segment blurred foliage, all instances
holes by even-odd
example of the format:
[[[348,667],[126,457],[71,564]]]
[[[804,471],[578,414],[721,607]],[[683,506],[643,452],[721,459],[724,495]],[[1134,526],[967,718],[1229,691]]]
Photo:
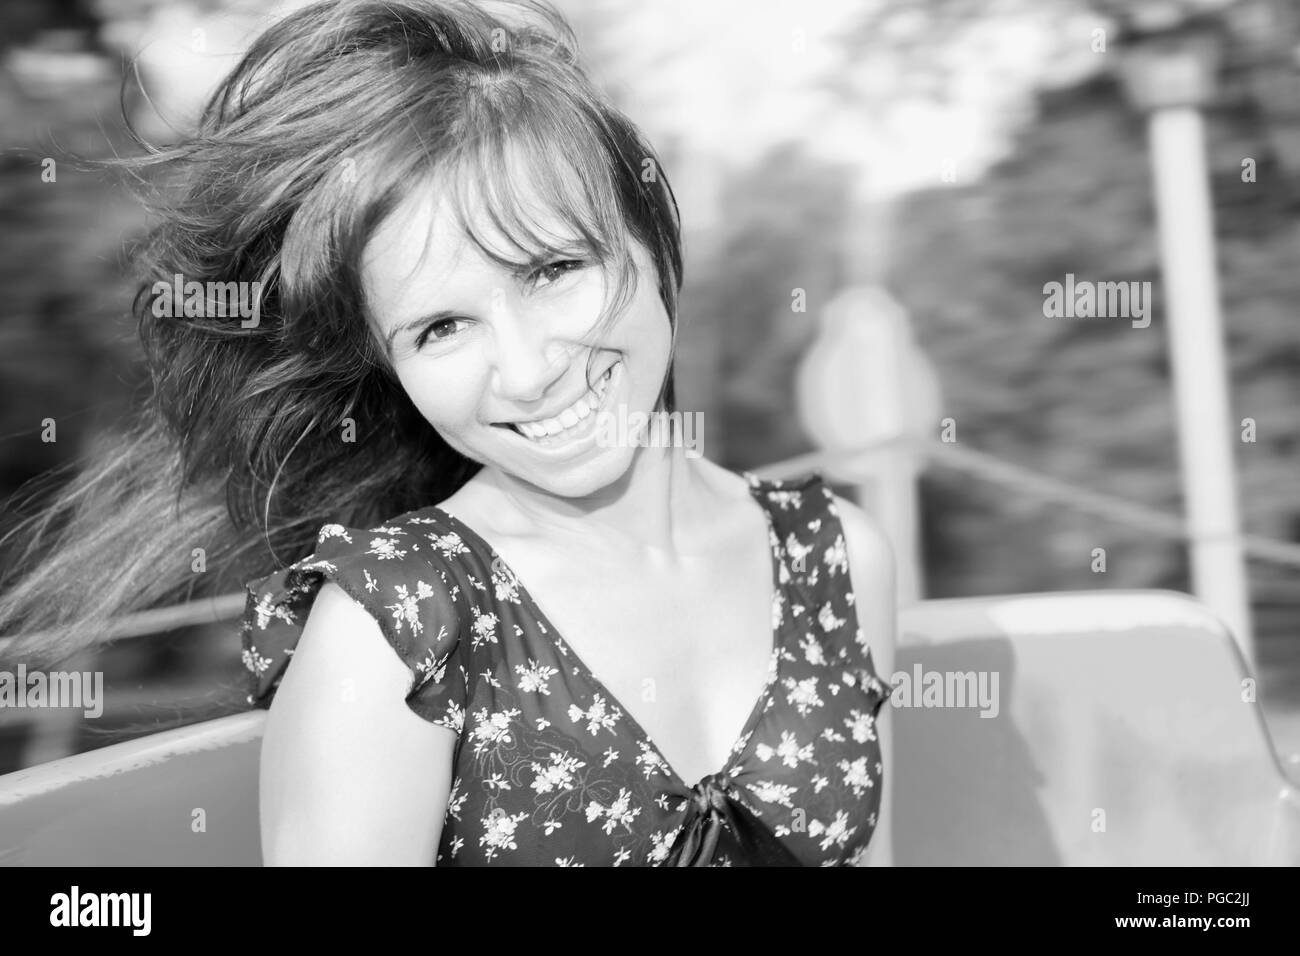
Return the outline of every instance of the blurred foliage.
[[[110,433],[123,420],[135,390],[144,383],[129,308],[133,288],[123,270],[124,244],[143,224],[143,212],[122,187],[104,174],[88,172],[74,157],[96,157],[126,146],[118,112],[117,86],[86,85],[64,90],[56,97],[34,96],[20,87],[8,73],[0,73],[0,129],[7,131],[0,159],[0,216],[5,224],[4,256],[0,256],[0,287],[4,294],[0,330],[0,495],[7,497],[23,482],[78,459],[93,441]],[[55,441],[43,441],[44,420],[55,420]]]
[[[851,188],[851,170],[812,158],[799,144],[785,142],[727,180],[720,199],[722,228],[708,257],[689,266],[700,273],[684,298],[689,310],[686,323],[697,323],[718,340],[719,358],[712,374],[717,382],[717,441],[725,464],[734,468],[753,468],[814,450],[799,426],[793,405],[795,368],[817,329],[819,310],[844,282],[841,249],[849,210],[843,199]],[[804,289],[807,311],[793,310],[792,289]]]
[[[959,440],[1029,468],[1175,514],[1182,510],[1174,417],[1149,165],[1141,120],[1129,110],[1112,81],[1103,78],[1040,97],[1039,119],[1022,131],[1009,158],[976,183],[943,185],[910,198],[899,221],[892,287],[913,313],[920,340],[941,371],[948,411],[957,421]],[[1232,387],[1233,439],[1244,416],[1257,420],[1258,441],[1236,444],[1245,530],[1285,541],[1300,538],[1300,484],[1293,464],[1300,436],[1300,331],[1293,309],[1300,286],[1296,256],[1300,217],[1290,184],[1271,152],[1267,132],[1246,103],[1230,103],[1212,115],[1207,130]],[[929,538],[941,560],[931,583],[940,594],[1110,586],[1188,587],[1184,553],[1176,543],[1152,540],[1146,533],[1060,508],[1043,510],[1002,489],[973,487],[960,475],[933,474],[926,486],[943,519],[930,522]],[[1151,327],[1139,330],[1124,320],[1044,318],[1043,286],[1068,274],[1097,281],[1151,281],[1154,300]],[[1300,604],[1294,570],[1255,560],[1249,569],[1257,610],[1280,612],[1265,629],[1294,631]],[[1105,578],[1090,572],[1090,550],[1100,546],[1109,552]],[[1242,182],[1242,158],[1257,160],[1257,182]]]

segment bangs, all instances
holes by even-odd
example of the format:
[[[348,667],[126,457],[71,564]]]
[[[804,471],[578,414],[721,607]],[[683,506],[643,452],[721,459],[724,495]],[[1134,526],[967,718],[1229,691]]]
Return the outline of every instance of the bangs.
[[[613,281],[607,285],[600,327],[616,318],[635,292],[637,275],[630,248],[632,211],[622,204],[628,188],[619,181],[637,173],[600,133],[600,120],[575,116],[573,100],[549,95],[545,87],[526,90],[511,79],[489,78],[475,81],[461,134],[431,174],[447,197],[463,231],[489,259],[511,270],[529,270],[561,258],[586,258],[599,264]]]
[[[485,254],[503,266],[522,265],[576,248],[607,262],[626,252],[626,230],[606,162],[591,150],[600,144],[574,143],[572,136],[562,137],[545,127],[511,132],[496,130],[459,149],[449,161],[445,179],[462,227]]]

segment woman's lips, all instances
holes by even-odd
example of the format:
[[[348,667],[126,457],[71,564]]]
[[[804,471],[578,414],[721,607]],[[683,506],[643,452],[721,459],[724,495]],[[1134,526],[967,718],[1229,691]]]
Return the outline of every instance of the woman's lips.
[[[595,432],[598,417],[607,406],[621,378],[622,364],[621,360],[610,367],[596,384],[599,390],[599,400],[589,411],[587,415],[575,418],[574,423],[567,427],[562,427],[556,432],[537,436],[535,424],[532,428],[534,435],[525,434],[516,423],[498,423],[497,427],[506,428],[531,447],[538,450],[567,445],[577,440],[585,439]],[[592,393],[588,392],[584,399]]]

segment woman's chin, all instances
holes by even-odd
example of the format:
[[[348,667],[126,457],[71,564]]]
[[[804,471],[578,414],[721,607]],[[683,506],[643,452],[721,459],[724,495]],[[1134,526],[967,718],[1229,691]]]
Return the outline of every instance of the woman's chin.
[[[571,498],[587,497],[615,483],[626,474],[632,463],[634,448],[606,447],[593,444],[582,454],[558,460],[522,461],[515,459],[502,469],[507,474],[558,497]]]

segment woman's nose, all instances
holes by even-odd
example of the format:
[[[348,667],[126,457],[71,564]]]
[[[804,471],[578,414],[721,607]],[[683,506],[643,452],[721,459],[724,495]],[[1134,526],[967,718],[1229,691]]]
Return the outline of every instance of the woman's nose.
[[[545,397],[551,385],[565,374],[567,356],[571,353],[554,334],[543,316],[510,306],[497,308],[493,324],[495,385],[497,393],[503,398],[523,404],[537,401]]]

